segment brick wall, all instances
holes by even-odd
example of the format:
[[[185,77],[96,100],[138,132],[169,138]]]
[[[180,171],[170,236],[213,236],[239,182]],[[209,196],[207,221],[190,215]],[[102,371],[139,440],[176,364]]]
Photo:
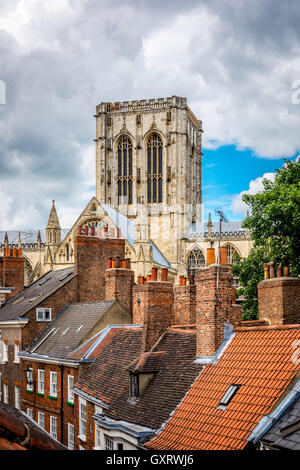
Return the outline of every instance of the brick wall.
[[[105,283],[104,274],[107,267],[107,259],[110,257],[119,257],[124,260],[125,254],[125,240],[121,239],[101,239],[96,237],[86,236],[77,236],[74,241],[75,251],[75,271],[78,275],[79,299],[80,302],[91,302],[105,299]]]
[[[6,256],[0,258],[0,284],[4,287],[14,287],[14,289],[11,293],[6,295],[6,299],[8,300],[24,290],[24,258],[15,256]]]
[[[145,352],[149,351],[159,338],[170,325],[171,327],[173,304],[173,285],[169,282],[150,281],[142,285],[144,294],[144,319],[142,341],[142,352]]]
[[[196,286],[196,318],[197,340],[197,346],[196,353],[197,357],[212,357],[220,346],[224,339],[224,322],[230,317],[232,306],[232,279],[233,279],[231,266],[227,265],[223,265],[219,266],[219,278],[218,301],[216,306],[217,278],[217,272],[218,268],[215,263],[207,267],[197,269],[195,278]]]
[[[300,278],[286,277],[266,279],[258,284],[258,297],[259,319],[262,320],[266,319],[269,320],[270,325],[281,324],[295,324],[300,323]]]
[[[133,324],[142,324],[144,320],[145,300],[145,292],[144,285],[139,284],[133,286]]]
[[[63,366],[41,362],[37,362],[22,360],[21,364],[22,372],[22,409],[26,414],[27,408],[33,409],[33,419],[38,422],[38,412],[44,413],[45,419],[45,430],[50,433],[50,416],[57,417],[57,439],[65,445],[68,446],[68,423],[76,425],[75,407],[68,403],[68,375],[74,375],[74,384],[78,376],[78,369],[73,367]],[[50,397],[50,371],[57,373],[57,395],[56,399]],[[27,391],[25,370],[27,366],[33,369],[33,393]],[[38,369],[44,370],[44,393],[43,395],[38,392]],[[63,381],[60,380],[63,376]]]
[[[176,325],[195,324],[196,306],[196,285],[186,285],[184,286],[174,286],[173,292],[174,292],[173,314],[173,318],[172,323]]]
[[[129,269],[115,268],[105,270],[105,300],[116,300],[125,307],[128,312],[132,313],[132,292],[134,280],[134,272]]]

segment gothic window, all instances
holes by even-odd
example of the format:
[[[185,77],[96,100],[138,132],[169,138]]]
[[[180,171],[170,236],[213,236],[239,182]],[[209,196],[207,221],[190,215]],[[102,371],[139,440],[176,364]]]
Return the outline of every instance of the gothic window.
[[[227,245],[226,248],[226,254],[227,264],[233,264],[234,262],[234,256],[235,254],[238,255],[238,253],[233,246],[229,245]]]
[[[118,183],[118,204],[132,204],[133,195],[132,194],[133,190],[132,177],[132,169],[133,165],[132,160],[132,143],[130,139],[126,136],[122,136],[119,140],[118,145],[118,175],[117,179]]]
[[[69,261],[70,259],[70,249],[68,243],[66,246],[66,261]]]
[[[148,141],[147,146],[147,203],[162,203],[162,142],[158,134],[152,134]]]
[[[195,274],[197,268],[205,266],[205,260],[204,256],[202,252],[199,248],[194,248],[190,253],[188,259],[188,276],[192,275],[196,275]]]

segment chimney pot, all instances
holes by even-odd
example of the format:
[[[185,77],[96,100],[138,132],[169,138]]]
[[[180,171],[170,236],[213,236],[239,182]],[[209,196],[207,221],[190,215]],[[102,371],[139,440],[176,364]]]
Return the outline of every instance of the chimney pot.
[[[213,248],[207,248],[207,266],[208,266],[215,263],[215,249]]]
[[[151,279],[151,274],[148,274],[146,277],[146,282],[150,281]]]
[[[11,247],[9,250],[9,256],[12,257],[13,257],[13,250]]]
[[[120,266],[122,269],[126,269],[126,260],[120,260]]]
[[[22,255],[22,248],[18,248],[18,257],[20,257],[21,259]]]
[[[84,235],[87,236],[88,236],[89,232],[89,228],[90,227],[86,226],[84,228]]]
[[[78,235],[82,235],[82,227],[80,224],[78,227]]]
[[[153,281],[157,281],[157,274],[158,268],[154,267],[152,267],[151,280]]]
[[[168,280],[168,269],[166,268],[162,268],[162,276],[161,280],[164,282],[167,282]]]
[[[118,255],[115,259],[115,268],[120,268],[120,258]]]
[[[223,245],[221,248],[220,246],[220,257],[219,264],[223,265],[227,264],[226,249],[225,245],[224,247]]]
[[[112,268],[112,257],[109,257],[108,260],[108,266],[107,264],[108,269]]]
[[[91,228],[91,236],[95,236],[95,228],[93,225]]]
[[[130,270],[131,268],[130,258],[126,258],[125,263],[126,261],[126,269]]]
[[[115,260],[116,259],[112,258],[112,268],[115,268]]]
[[[284,276],[284,277],[288,277],[289,275],[289,267],[287,266],[285,266],[283,270]]]
[[[270,263],[269,261],[269,268],[270,278],[275,278],[275,274],[274,263],[272,260]]]
[[[277,269],[277,277],[282,277],[282,269],[283,268],[279,267]]]
[[[264,263],[264,279],[269,279],[269,268],[268,263]]]

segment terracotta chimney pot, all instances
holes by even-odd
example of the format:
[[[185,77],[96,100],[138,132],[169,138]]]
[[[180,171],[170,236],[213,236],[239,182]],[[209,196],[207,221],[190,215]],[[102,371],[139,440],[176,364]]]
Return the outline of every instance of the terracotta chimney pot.
[[[284,277],[288,277],[289,275],[289,267],[287,266],[283,268],[283,273]]]
[[[152,267],[151,280],[153,281],[157,281],[157,274],[158,268],[154,267]]]
[[[213,248],[207,248],[207,266],[208,266],[215,263],[215,249]]]
[[[120,258],[118,255],[115,259],[115,268],[120,268]]]
[[[168,280],[168,269],[166,268],[162,268],[161,280],[164,282],[167,282]]]

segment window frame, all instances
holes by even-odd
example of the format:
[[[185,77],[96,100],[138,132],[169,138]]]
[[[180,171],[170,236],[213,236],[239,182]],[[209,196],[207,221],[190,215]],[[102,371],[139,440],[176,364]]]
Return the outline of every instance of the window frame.
[[[68,447],[70,450],[74,450],[75,448],[75,426],[73,424],[69,423],[68,424]],[[70,429],[72,429],[72,432],[70,432]]]
[[[3,383],[3,402],[7,404],[8,404],[8,384],[4,382]]]
[[[41,394],[39,395],[44,395],[45,393],[45,370],[43,369],[38,369],[38,388],[37,393]],[[42,381],[41,378],[41,374],[42,376]],[[42,384],[42,387],[39,386]]]
[[[20,345],[19,343],[15,343],[14,346],[14,363],[20,364],[18,363],[20,363],[20,359],[18,355],[18,354],[20,350]]]
[[[28,385],[28,381],[27,372],[26,375],[26,391],[29,392],[33,392],[33,368],[28,368],[28,371],[29,379],[31,383],[29,384]]]
[[[50,384],[49,397],[53,398],[57,398],[57,372],[53,371],[50,371]],[[55,381],[53,381],[53,377],[55,377]]]
[[[85,400],[80,397],[79,398],[79,403],[78,401],[79,411],[79,416],[78,414],[79,422],[79,439],[80,439],[85,442],[86,441],[87,421],[87,404],[86,400]],[[83,407],[85,408],[83,412]],[[84,419],[83,417],[84,414]]]
[[[72,390],[74,386],[74,376],[69,374],[68,375],[68,397],[67,399],[68,403],[73,405],[74,403],[74,391]],[[70,387],[70,382],[72,382],[72,384]]]
[[[105,434],[104,433],[104,438],[105,450],[108,451],[114,450],[114,442],[113,438],[112,438],[109,436]]]
[[[39,322],[51,322],[52,320],[52,309],[47,307],[37,307],[36,310],[36,321]],[[39,316],[41,313],[43,317],[39,318]],[[46,318],[46,315],[49,314],[49,318]]]
[[[51,436],[53,438],[57,440],[57,417],[55,416],[50,415],[50,424],[49,433]],[[54,432],[53,433],[53,428],[56,431]]]
[[[235,384],[231,384],[227,389],[223,395],[219,403],[218,409],[226,409],[236,394],[239,390],[241,386],[242,385]]]
[[[20,410],[21,408],[21,390],[20,386],[15,385],[15,408]]]
[[[45,414],[39,411],[38,412],[38,418],[37,422],[39,426],[43,429],[45,429]],[[42,420],[39,418],[43,417]]]

